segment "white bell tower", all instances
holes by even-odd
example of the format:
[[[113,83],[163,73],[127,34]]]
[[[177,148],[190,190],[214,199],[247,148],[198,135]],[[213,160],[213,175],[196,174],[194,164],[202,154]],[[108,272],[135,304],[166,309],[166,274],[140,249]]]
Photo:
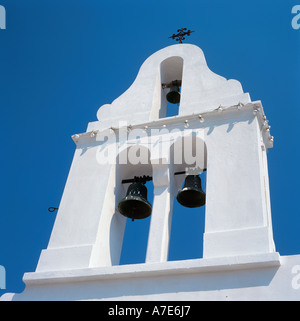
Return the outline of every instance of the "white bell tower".
[[[36,271],[24,274],[25,290],[22,294],[5,295],[7,299],[23,300],[206,300],[245,299],[249,300],[291,298],[300,297],[291,286],[283,286],[283,281],[295,262],[300,263],[299,255],[282,259],[275,250],[272,227],[266,150],[273,147],[273,138],[261,102],[251,100],[248,93],[244,93],[241,84],[235,80],[228,80],[214,73],[208,68],[203,52],[199,47],[188,44],[178,44],[163,49],[150,56],[141,67],[136,79],[127,91],[110,104],[102,106],[97,113],[98,121],[89,123],[86,132],[72,136],[77,147],[48,246],[41,253]],[[201,174],[204,169],[207,173],[203,257],[198,259],[168,262],[168,254],[173,204],[186,176],[174,173]],[[118,210],[118,203],[125,197],[129,184],[123,180],[145,175],[151,177],[154,188],[152,210],[146,259],[143,264],[119,265],[126,219]],[[178,116],[166,117],[168,106],[166,96],[173,81],[181,86]]]

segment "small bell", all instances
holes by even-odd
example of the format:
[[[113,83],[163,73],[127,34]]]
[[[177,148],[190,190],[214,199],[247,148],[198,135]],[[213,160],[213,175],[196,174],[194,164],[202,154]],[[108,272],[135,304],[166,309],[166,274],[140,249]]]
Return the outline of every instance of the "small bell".
[[[172,86],[169,92],[166,96],[167,101],[173,104],[178,104],[180,101],[180,93],[179,86],[173,85],[175,86]]]
[[[201,180],[199,176],[197,175],[188,175],[185,180],[184,187],[178,192],[177,197],[177,201],[182,205],[189,208],[194,208],[203,206],[205,203],[206,196],[202,189],[201,184]]]
[[[118,209],[120,213],[126,217],[133,219],[131,220],[138,219],[142,219],[146,218],[151,215],[152,210],[152,206],[147,200],[147,189],[145,185],[141,182],[133,182],[128,188],[126,197],[121,200],[118,205]]]

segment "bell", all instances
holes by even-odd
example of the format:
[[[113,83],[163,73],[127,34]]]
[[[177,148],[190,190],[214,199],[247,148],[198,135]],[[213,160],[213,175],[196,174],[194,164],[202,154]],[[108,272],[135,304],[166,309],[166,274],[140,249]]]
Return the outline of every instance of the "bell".
[[[178,104],[180,101],[180,91],[178,86],[174,85],[173,85],[170,90],[168,94],[166,96],[167,101],[173,104]]]
[[[203,206],[205,203],[206,196],[202,189],[201,184],[201,180],[199,176],[197,175],[188,175],[185,180],[184,187],[178,192],[177,197],[177,201],[182,205],[189,208],[194,208]]]
[[[138,219],[142,219],[146,218],[151,215],[152,210],[152,206],[147,200],[147,189],[145,185],[141,182],[134,182],[128,188],[126,197],[121,200],[118,205],[118,209],[120,213],[126,217],[133,219],[131,220]]]

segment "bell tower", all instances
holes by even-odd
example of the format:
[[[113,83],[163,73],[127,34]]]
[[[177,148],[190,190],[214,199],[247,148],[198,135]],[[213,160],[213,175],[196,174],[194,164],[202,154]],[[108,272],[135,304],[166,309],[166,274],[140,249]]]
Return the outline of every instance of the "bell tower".
[[[97,121],[89,123],[86,133],[72,135],[76,148],[74,157],[48,246],[41,253],[36,271],[23,275],[26,286],[24,293],[11,297],[16,300],[28,299],[67,300],[88,299],[111,300],[181,300],[238,299],[245,296],[250,299],[273,298],[268,285],[275,289],[281,288],[282,276],[286,271],[275,248],[273,239],[267,161],[267,150],[273,147],[273,138],[270,134],[270,128],[261,101],[252,101],[237,80],[228,80],[212,72],[208,67],[202,50],[194,45],[181,43],[163,49],[150,56],[142,65],[136,79],[128,90],[110,104],[102,105],[97,112]],[[205,207],[205,226],[203,256],[192,260],[168,261],[173,202],[179,202],[183,211],[190,207]],[[125,226],[128,219],[142,219],[151,216],[146,258],[143,264],[119,265]],[[178,105],[178,115],[166,118],[167,104]],[[146,181],[153,182],[153,203],[148,200]],[[202,189],[201,178],[206,170],[206,190]]]

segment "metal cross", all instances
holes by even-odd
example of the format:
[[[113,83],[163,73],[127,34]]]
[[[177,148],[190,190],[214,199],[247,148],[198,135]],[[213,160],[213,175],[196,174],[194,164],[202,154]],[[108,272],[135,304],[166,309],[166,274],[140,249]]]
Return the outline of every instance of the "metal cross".
[[[178,34],[174,34],[170,37],[168,37],[173,39],[178,38],[175,40],[180,42],[178,43],[182,43],[182,40],[185,40],[185,37],[183,36],[189,36],[193,31],[190,30],[186,31],[184,31],[188,29],[186,28],[182,28],[177,30]]]

